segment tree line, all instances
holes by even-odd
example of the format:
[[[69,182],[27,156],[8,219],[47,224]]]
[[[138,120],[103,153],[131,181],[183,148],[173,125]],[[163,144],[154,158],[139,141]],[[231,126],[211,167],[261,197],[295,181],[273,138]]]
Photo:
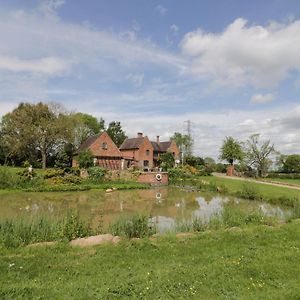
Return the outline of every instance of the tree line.
[[[2,117],[0,125],[0,164],[21,165],[26,160],[36,167],[46,168],[48,166],[54,166],[61,163],[70,164],[73,152],[78,148],[81,143],[91,136],[106,130],[116,144],[120,146],[127,136],[119,121],[112,121],[106,127],[104,119],[98,119],[91,115],[79,112],[68,112],[61,106],[57,104],[47,104],[40,102],[36,104],[26,103],[20,103],[17,108]]]

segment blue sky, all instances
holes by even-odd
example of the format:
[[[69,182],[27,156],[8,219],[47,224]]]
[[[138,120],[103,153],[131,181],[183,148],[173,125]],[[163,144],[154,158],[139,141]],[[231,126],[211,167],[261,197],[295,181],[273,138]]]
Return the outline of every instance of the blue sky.
[[[191,120],[195,154],[217,157],[220,145],[225,136],[231,135],[244,141],[252,133],[261,133],[262,138],[272,140],[278,150],[284,153],[299,152],[300,146],[300,75],[300,4],[298,0],[248,1],[156,1],[38,0],[1,0],[0,5],[0,115],[9,111],[21,101],[44,101],[61,103],[69,111],[83,111],[103,118],[107,121],[120,120],[130,136],[141,130],[151,138],[160,135],[166,140],[175,131],[185,132],[187,120]]]

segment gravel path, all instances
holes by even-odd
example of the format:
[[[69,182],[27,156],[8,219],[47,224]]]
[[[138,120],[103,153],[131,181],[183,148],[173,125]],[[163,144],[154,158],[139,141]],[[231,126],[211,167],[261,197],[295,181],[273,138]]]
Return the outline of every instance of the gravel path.
[[[273,186],[284,187],[286,188],[300,190],[300,186],[296,186],[294,185],[281,183],[275,182],[269,182],[252,179],[240,177],[234,176],[226,176],[226,174],[222,173],[213,173],[213,175],[217,177],[230,179],[235,180],[245,181],[257,183],[269,185]]]

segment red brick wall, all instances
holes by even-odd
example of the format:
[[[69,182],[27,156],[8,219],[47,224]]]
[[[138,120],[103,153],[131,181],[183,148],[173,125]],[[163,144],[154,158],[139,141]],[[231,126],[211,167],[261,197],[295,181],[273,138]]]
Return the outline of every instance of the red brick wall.
[[[166,172],[144,172],[139,176],[138,181],[140,183],[149,183],[153,185],[168,185],[168,173]],[[156,177],[157,173],[161,175],[161,180],[157,180]]]
[[[90,149],[94,156],[98,156],[105,157],[105,156],[112,157],[121,157],[122,155],[119,149],[118,148],[107,133],[105,132],[103,132],[95,142],[91,145],[89,149]],[[102,149],[102,144],[105,143],[107,144],[107,149]]]
[[[179,156],[180,152],[175,142],[173,141],[172,141],[170,146],[168,150],[168,152],[175,153],[174,156],[175,159],[179,159]]]
[[[148,160],[149,162],[149,168],[153,168],[153,150],[154,150],[152,145],[148,138],[149,137],[145,137],[142,144],[140,146],[137,153],[137,160],[139,161],[138,166],[141,168],[145,167],[144,166],[144,160]],[[146,151],[149,150],[149,155],[146,154]]]

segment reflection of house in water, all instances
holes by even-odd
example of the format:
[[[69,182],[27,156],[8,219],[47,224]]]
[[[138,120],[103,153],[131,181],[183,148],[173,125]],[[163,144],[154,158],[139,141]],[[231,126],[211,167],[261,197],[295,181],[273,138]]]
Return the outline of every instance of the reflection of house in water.
[[[205,222],[209,221],[210,218],[214,216],[219,215],[223,210],[223,205],[224,201],[225,200],[220,197],[215,197],[208,202],[207,202],[205,198],[201,197],[197,197],[197,201],[199,206],[199,209],[198,209],[193,212],[193,216],[197,218],[201,219]]]

